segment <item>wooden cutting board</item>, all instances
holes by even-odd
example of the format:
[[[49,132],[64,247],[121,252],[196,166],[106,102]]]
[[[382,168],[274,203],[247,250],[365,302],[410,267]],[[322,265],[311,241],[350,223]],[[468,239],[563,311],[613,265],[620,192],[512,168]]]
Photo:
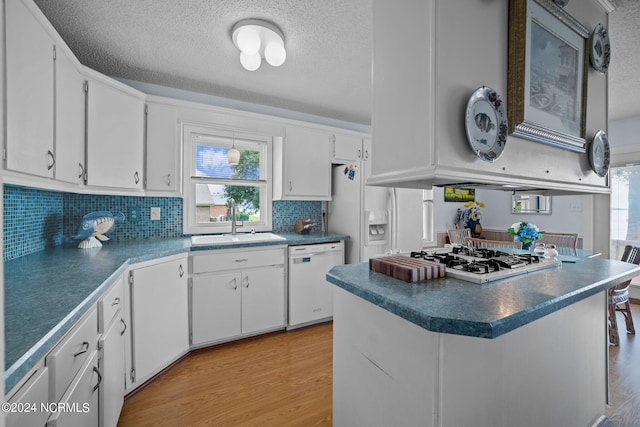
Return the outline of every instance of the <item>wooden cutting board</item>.
[[[370,270],[387,275],[396,279],[411,283],[435,278],[444,277],[446,274],[444,265],[436,262],[419,259],[406,256],[396,255],[369,259],[369,266]]]

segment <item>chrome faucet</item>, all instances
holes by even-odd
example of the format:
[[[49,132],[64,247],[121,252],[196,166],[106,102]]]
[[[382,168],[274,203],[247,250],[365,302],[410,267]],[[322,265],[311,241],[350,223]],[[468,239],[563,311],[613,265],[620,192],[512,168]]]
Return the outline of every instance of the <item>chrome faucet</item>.
[[[237,206],[235,201],[232,197],[227,200],[229,208],[229,214],[231,218],[231,235],[236,235],[237,233],[236,228],[237,230],[238,225],[236,220]],[[242,223],[239,227],[243,227],[243,221]]]

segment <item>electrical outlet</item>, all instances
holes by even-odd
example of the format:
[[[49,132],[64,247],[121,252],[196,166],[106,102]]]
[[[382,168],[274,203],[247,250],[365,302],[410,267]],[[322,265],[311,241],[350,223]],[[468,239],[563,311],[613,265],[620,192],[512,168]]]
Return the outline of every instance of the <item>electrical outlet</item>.
[[[160,207],[151,207],[150,210],[150,218],[152,221],[155,220],[160,220],[161,212]]]

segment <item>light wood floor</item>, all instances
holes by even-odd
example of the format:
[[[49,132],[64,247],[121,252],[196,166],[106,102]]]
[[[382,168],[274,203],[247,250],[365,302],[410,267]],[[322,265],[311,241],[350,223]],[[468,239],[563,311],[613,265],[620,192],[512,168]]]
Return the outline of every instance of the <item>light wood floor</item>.
[[[167,426],[332,426],[332,323],[327,323],[289,332],[279,332],[194,352],[143,389],[126,400],[118,427]],[[605,411],[609,421],[606,427],[640,427],[640,306],[633,305],[634,320],[639,335],[626,335],[621,314],[618,320],[621,334],[619,347],[610,346],[610,404]]]
[[[127,398],[117,427],[169,426],[332,426],[332,322],[287,332],[279,332],[222,345],[194,352],[138,392]]]

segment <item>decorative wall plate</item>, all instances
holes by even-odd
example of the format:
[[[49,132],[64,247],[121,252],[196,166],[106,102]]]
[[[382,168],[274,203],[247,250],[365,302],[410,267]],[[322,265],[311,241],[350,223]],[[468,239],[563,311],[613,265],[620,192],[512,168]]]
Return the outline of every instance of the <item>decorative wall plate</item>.
[[[610,148],[607,135],[604,131],[598,130],[595,135],[589,149],[589,159],[592,170],[600,177],[604,177],[608,173],[610,162]]]
[[[607,29],[602,24],[598,24],[590,35],[590,63],[594,69],[602,73],[606,73],[608,69],[610,61],[610,43]]]
[[[466,112],[465,122],[468,141],[472,149],[479,158],[485,161],[492,162],[499,158],[505,148],[507,136],[507,117],[505,108],[500,97],[495,90],[489,87],[483,86],[475,91],[471,96],[468,102]]]

